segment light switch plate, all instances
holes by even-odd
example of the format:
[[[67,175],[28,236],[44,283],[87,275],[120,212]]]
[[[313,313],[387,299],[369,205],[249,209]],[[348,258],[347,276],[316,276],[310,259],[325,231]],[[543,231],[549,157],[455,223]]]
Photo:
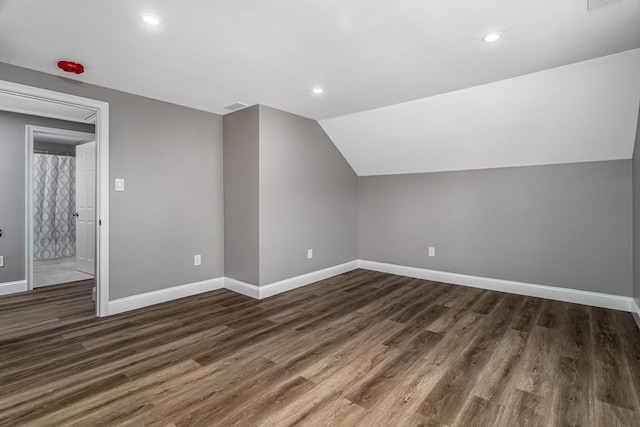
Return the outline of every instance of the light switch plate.
[[[0,256],[0,267],[4,267],[4,256]]]
[[[124,179],[115,178],[115,191],[125,191],[125,186]]]

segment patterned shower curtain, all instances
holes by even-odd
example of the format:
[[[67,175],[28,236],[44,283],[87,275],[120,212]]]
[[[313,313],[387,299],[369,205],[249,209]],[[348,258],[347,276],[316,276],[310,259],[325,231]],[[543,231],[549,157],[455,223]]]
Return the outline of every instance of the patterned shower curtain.
[[[34,259],[44,259],[75,256],[75,218],[73,214],[75,210],[75,158],[70,156],[34,153],[34,188],[33,201],[34,223]]]

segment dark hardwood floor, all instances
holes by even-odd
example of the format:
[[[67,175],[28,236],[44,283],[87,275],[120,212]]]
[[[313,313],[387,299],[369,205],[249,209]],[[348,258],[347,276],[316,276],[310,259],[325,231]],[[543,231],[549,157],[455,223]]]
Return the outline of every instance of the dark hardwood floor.
[[[0,297],[0,425],[69,425],[250,426],[254,425],[427,426],[640,426],[640,331],[627,313],[358,270],[261,301],[221,290],[102,319],[94,318],[90,282],[49,287],[27,293]]]

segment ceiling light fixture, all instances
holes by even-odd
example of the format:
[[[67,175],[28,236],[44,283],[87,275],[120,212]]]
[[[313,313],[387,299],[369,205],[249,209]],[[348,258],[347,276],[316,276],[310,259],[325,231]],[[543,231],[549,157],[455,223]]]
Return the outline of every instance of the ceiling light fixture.
[[[315,87],[317,88],[313,88],[313,93],[317,95],[321,94],[323,93],[323,89],[319,87]]]
[[[502,37],[502,34],[498,33],[489,33],[491,34],[487,34],[483,39],[484,42],[489,43],[494,42],[498,40]]]
[[[148,14],[141,14],[140,19],[146,24],[152,26],[156,26],[160,25],[161,22],[159,18],[155,16]]]

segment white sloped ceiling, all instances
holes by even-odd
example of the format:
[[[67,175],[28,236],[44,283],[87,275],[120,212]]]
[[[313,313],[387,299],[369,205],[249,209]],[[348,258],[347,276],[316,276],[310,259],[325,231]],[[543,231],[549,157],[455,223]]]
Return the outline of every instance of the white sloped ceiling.
[[[622,159],[632,158],[640,98],[640,48],[620,53],[479,86],[371,110],[319,121],[321,125],[359,176],[462,170]]]

